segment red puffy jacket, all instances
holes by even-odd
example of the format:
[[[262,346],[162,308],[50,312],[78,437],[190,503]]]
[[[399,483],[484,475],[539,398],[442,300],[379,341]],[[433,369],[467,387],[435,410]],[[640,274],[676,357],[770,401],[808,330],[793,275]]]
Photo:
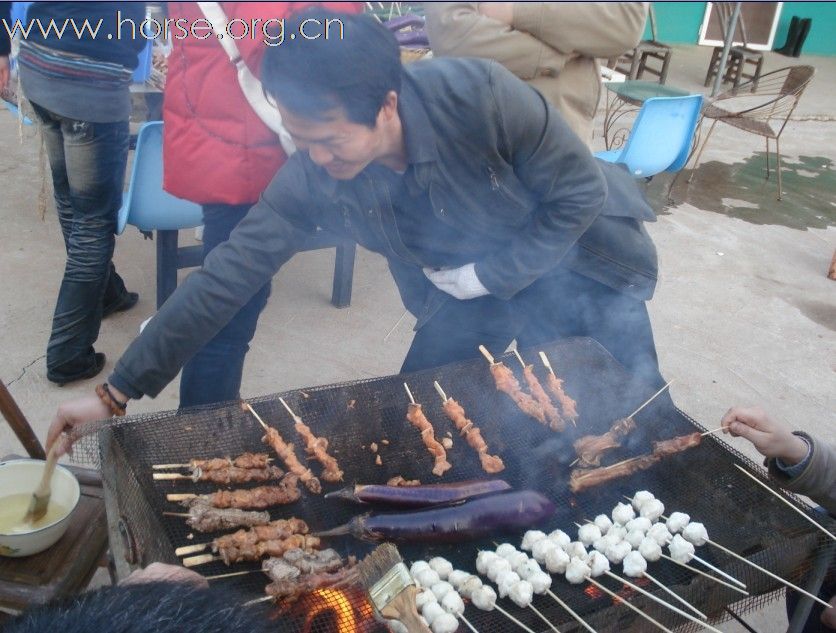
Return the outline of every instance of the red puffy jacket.
[[[190,37],[178,40],[176,28],[172,27],[173,49],[169,58],[163,112],[164,123],[164,188],[173,195],[198,203],[253,204],[286,158],[277,137],[254,113],[239,86],[235,69],[214,35],[202,40]],[[251,25],[257,19],[263,22],[271,18],[283,18],[314,2],[221,2],[229,21],[236,17]],[[266,46],[258,30],[255,37],[240,38],[236,43],[250,70],[257,76]],[[204,17],[195,2],[169,2],[169,19],[185,18],[187,25]],[[358,12],[363,8],[360,2],[323,2],[323,6],[342,12]],[[232,31],[237,37],[243,27],[235,22]]]

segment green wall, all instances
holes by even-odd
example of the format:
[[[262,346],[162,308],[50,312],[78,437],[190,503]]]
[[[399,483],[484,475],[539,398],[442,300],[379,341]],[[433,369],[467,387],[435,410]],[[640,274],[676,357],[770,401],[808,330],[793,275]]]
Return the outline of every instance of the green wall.
[[[836,55],[836,2],[784,2],[778,24],[773,46],[780,47],[785,43],[791,16],[796,15],[803,18],[812,18],[811,30],[803,46],[802,54],[827,55]],[[705,2],[653,2],[656,17],[658,36],[661,42],[697,44],[699,37],[699,32],[705,9]],[[644,37],[650,39],[650,27],[648,22]]]

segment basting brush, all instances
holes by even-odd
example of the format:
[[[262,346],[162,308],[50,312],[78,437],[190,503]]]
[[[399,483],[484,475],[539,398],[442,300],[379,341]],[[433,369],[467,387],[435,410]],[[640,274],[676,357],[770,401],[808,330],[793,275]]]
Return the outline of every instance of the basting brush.
[[[360,578],[360,582],[367,592],[371,602],[383,618],[400,621],[410,633],[431,633],[429,628],[420,619],[416,606],[416,596],[419,591],[413,580],[396,547],[388,542],[379,546],[357,565],[356,569]]]

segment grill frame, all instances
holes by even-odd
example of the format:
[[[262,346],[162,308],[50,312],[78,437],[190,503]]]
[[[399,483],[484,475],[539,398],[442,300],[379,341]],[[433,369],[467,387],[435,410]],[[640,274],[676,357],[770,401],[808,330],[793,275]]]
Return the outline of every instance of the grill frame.
[[[480,358],[420,372],[288,391],[248,400],[265,420],[296,446],[300,460],[304,457],[291,420],[277,399],[282,396],[314,431],[330,439],[332,452],[346,472],[346,483],[380,483],[397,474],[426,483],[484,477],[476,457],[446,418],[431,383],[437,379],[450,397],[456,398],[483,433],[491,452],[504,458],[507,470],[499,474],[516,488],[529,485],[558,502],[558,513],[542,530],[560,528],[574,535],[573,523],[612,508],[624,495],[645,487],[662,499],[670,510],[680,510],[705,523],[712,538],[799,585],[826,541],[816,529],[735,470],[733,461],[757,473],[756,465],[714,436],[705,437],[701,446],[666,460],[647,471],[573,496],[559,482],[568,478],[568,464],[574,457],[568,439],[605,432],[612,421],[631,412],[656,390],[630,377],[600,345],[590,339],[569,339],[521,352],[525,359],[535,361],[539,349],[545,350],[570,395],[578,401],[579,428],[561,437],[519,412],[507,396],[496,391],[486,362]],[[261,427],[235,403],[219,406],[131,416],[92,425],[77,446],[78,459],[101,467],[112,543],[121,543],[121,533],[129,533],[136,547],[132,563],[143,566],[155,561],[177,563],[174,547],[211,540],[216,535],[195,533],[189,541],[183,519],[161,517],[162,509],[177,509],[163,499],[166,492],[209,492],[217,487],[189,482],[152,482],[150,465],[268,448],[259,442]],[[726,605],[744,614],[778,597],[781,584],[706,545],[697,553],[747,584],[752,596],[738,601],[739,594],[668,564],[652,563],[648,571],[717,621],[727,620]],[[638,429],[631,435],[629,448],[615,450],[604,459],[607,464],[650,450],[650,441],[706,429],[662,396],[637,415]],[[592,600],[557,577],[552,588],[598,631],[625,630],[637,624],[637,615],[605,598]],[[431,476],[432,460],[405,416],[408,399],[401,383],[406,381],[435,427],[437,436],[452,432],[455,444],[450,453],[453,468],[441,479]],[[331,528],[363,510],[304,494],[299,503],[271,510],[273,518],[294,515],[308,520],[313,530]],[[449,557],[456,566],[475,573],[475,548],[492,546],[490,538],[462,546],[407,546],[399,548],[407,561],[439,555]],[[667,626],[678,626],[687,621],[641,596],[631,596],[630,601]],[[468,607],[467,616],[480,632],[507,630],[508,620]],[[257,573],[221,581],[257,598],[265,582]],[[548,597],[538,596],[534,604],[560,627],[573,620]],[[345,537],[327,541],[341,553],[362,556],[374,546]],[[537,631],[543,624],[531,611],[517,610],[507,599],[501,604]],[[231,571],[219,562],[195,568],[206,576]],[[723,520],[734,510],[752,518],[733,526]],[[500,357],[522,381],[520,365],[512,354]],[[377,440],[384,464],[376,467],[368,444]],[[707,499],[687,495],[689,486],[712,491]],[[283,619],[282,631],[303,631],[300,624]],[[773,533],[755,539],[752,525]],[[712,473],[694,469],[704,457]],[[258,569],[256,563],[235,565],[235,570]],[[786,495],[797,507],[809,511],[796,497]],[[537,361],[534,370],[543,379],[546,371]],[[519,545],[520,535],[499,537]],[[603,581],[612,590],[620,589],[610,580]],[[643,587],[665,599],[657,588]],[[384,436],[391,440],[388,447],[379,442]],[[123,576],[128,567],[118,560]],[[328,630],[324,624],[310,633]],[[537,473],[526,472],[534,462]],[[681,630],[699,630],[695,624]]]

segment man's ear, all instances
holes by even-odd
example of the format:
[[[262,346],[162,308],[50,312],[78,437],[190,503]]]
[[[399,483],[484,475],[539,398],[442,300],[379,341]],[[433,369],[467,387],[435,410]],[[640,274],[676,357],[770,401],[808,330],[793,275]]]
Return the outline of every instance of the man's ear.
[[[379,112],[378,117],[378,122],[388,122],[397,117],[398,95],[395,91],[389,91]]]

